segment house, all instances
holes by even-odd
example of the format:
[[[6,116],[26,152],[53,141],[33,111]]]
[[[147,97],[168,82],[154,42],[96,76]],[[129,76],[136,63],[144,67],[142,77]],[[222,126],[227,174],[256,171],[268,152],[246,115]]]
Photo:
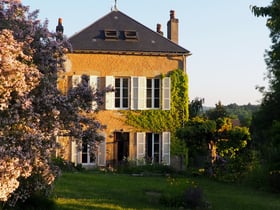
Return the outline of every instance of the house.
[[[143,160],[148,158],[153,163],[157,163],[170,164],[170,131],[155,133],[137,128],[127,124],[124,118],[123,111],[140,110],[170,110],[170,95],[171,81],[169,77],[161,77],[172,70],[179,69],[186,71],[186,58],[190,55],[189,51],[178,45],[178,20],[175,16],[175,12],[170,10],[170,19],[167,24],[168,31],[167,38],[163,36],[161,29],[161,25],[157,24],[156,32],[150,29],[115,8],[109,13],[70,38],[69,40],[73,48],[73,52],[67,54],[66,71],[64,75],[59,80],[59,88],[66,93],[70,87],[75,87],[81,79],[81,75],[85,74],[90,76],[90,85],[97,89],[102,89],[108,86],[114,86],[115,92],[106,93],[104,106],[97,107],[100,111],[96,114],[96,118],[108,127],[104,132],[105,142],[101,143],[94,159],[90,153],[87,146],[84,144],[82,150],[77,150],[77,146],[73,141],[69,141],[68,137],[59,137],[59,141],[65,147],[63,157],[76,163],[80,163],[87,167],[94,166],[107,166],[119,164],[125,159],[135,160],[139,163]]]

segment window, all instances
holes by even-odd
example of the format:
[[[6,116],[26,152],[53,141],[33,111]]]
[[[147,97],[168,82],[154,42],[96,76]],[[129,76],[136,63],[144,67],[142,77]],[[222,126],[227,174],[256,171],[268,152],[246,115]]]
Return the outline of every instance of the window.
[[[105,110],[123,109],[140,110],[151,109],[155,109],[170,110],[170,101],[171,95],[170,90],[171,84],[170,77],[166,77],[162,79],[158,78],[147,78],[143,76],[134,77],[134,76],[128,78],[128,77],[115,78],[114,76],[106,76],[105,81],[106,87],[113,87],[115,91],[110,92],[106,92],[105,101]]]
[[[126,40],[132,40],[130,41],[135,40],[133,41],[138,40],[137,32],[133,30],[126,30],[125,29],[124,34]]]
[[[124,108],[129,108],[129,79],[127,78],[116,78],[115,81],[115,108],[121,108],[126,109]]]
[[[118,31],[111,29],[107,29],[105,30],[104,31],[104,35],[106,40],[117,40],[119,36],[119,35]]]
[[[147,96],[146,103],[147,108],[160,108],[160,79],[147,79],[147,84],[146,93],[147,91],[146,96]]]
[[[160,163],[161,158],[161,153],[160,146],[161,148],[159,134],[153,133],[147,133],[146,135],[147,157],[147,161],[151,163]]]
[[[86,144],[82,144],[82,164],[91,164],[95,162],[95,158],[94,154],[91,153],[88,145]]]
[[[136,156],[137,160],[137,164],[139,165],[147,163],[153,163],[151,164],[157,163],[161,164],[170,165],[170,132],[154,133],[137,132],[136,134],[137,152]]]

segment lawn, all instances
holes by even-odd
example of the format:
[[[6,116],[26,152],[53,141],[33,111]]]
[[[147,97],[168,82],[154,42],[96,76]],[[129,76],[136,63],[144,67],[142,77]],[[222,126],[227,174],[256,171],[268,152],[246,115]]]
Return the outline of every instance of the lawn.
[[[65,210],[80,210],[99,209],[103,210],[116,209],[141,209],[145,210],[166,209],[171,209],[173,208],[163,206],[159,201],[161,195],[175,195],[179,194],[190,185],[199,185],[203,190],[207,200],[210,203],[213,210],[280,210],[280,195],[255,191],[254,189],[217,182],[204,178],[199,178],[191,179],[183,177],[178,178],[174,178],[163,176],[153,176],[147,177],[118,174],[94,172],[84,172],[82,173],[64,173],[56,182],[54,194],[56,203],[58,204],[58,209]]]

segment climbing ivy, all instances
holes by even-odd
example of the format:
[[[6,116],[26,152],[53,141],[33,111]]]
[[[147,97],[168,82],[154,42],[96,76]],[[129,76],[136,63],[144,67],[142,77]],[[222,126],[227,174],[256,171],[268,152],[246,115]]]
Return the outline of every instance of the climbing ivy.
[[[184,143],[175,138],[175,133],[178,128],[184,127],[184,126],[188,119],[188,78],[184,71],[180,69],[178,69],[168,73],[167,75],[163,75],[171,78],[171,105],[170,110],[150,110],[130,111],[123,113],[126,117],[126,123],[140,130],[145,131],[156,132],[171,131],[171,153],[180,155],[185,152],[185,148],[182,144]]]

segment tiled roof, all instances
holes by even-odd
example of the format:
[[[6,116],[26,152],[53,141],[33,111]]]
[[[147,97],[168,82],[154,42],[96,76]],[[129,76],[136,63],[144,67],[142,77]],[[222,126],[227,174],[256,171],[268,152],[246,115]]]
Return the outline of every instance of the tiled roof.
[[[72,45],[74,51],[86,51],[109,52],[137,52],[152,53],[189,54],[189,51],[147,27],[119,11],[114,10],[84,29],[78,33],[72,36],[69,40]]]

